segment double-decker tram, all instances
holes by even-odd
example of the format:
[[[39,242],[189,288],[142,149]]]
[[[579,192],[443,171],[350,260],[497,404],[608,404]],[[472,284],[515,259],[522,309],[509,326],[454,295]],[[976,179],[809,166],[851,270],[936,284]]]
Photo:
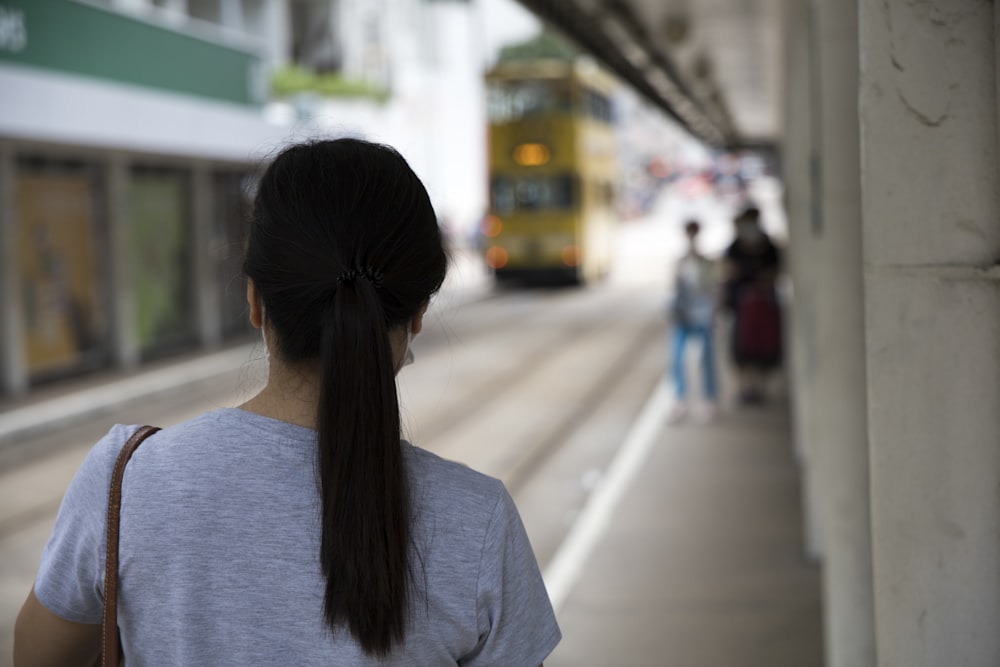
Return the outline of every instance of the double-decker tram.
[[[587,58],[503,62],[487,73],[490,207],[482,225],[484,259],[498,280],[566,280],[583,284],[605,276],[610,266],[617,183],[617,156],[611,104],[615,81]]]

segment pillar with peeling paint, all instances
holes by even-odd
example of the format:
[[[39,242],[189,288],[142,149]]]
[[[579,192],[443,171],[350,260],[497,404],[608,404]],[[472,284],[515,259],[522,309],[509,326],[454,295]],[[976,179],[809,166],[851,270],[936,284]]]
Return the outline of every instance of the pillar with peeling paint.
[[[825,641],[828,667],[872,667],[876,664],[869,506],[864,300],[862,263],[861,174],[857,104],[858,70],[858,9],[854,3],[814,1],[816,76],[819,156],[817,186],[813,196],[818,197],[819,215],[814,224],[814,270],[816,330],[815,378],[809,431],[818,466],[822,532]]]
[[[873,540],[879,664],[889,667],[1000,666],[1000,406],[1000,209],[998,205],[997,62],[995,5],[981,0],[862,0],[860,114],[863,144],[863,196]]]
[[[804,540],[803,549],[810,560],[819,560],[823,551],[822,540],[820,474],[816,444],[813,435],[817,346],[816,315],[816,277],[813,265],[815,259],[818,221],[813,199],[818,194],[812,167],[818,155],[818,120],[815,116],[815,70],[813,22],[809,1],[793,0],[786,3],[783,17],[785,38],[785,80],[784,119],[781,149],[789,236],[787,268],[793,287],[785,321],[789,352],[789,373],[794,390],[790,395],[794,445],[801,470]]]

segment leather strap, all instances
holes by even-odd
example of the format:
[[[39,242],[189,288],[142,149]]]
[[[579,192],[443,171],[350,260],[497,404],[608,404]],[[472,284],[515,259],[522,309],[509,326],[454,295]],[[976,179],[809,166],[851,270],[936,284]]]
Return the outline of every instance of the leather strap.
[[[102,621],[101,665],[115,667],[122,663],[122,650],[117,625],[118,567],[120,514],[123,476],[126,465],[137,448],[147,437],[161,429],[147,425],[139,428],[125,443],[119,453],[112,473],[107,511],[106,562],[104,585],[104,603]]]

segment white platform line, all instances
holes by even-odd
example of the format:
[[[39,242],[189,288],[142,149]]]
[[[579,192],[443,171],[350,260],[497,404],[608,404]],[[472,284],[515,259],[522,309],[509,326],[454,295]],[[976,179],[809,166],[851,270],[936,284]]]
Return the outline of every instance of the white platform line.
[[[672,391],[665,382],[660,382],[642,410],[600,484],[589,500],[544,572],[543,577],[554,609],[557,614],[579,578],[583,567],[594,548],[604,534],[619,501],[646,459],[651,448],[655,442],[672,399]]]

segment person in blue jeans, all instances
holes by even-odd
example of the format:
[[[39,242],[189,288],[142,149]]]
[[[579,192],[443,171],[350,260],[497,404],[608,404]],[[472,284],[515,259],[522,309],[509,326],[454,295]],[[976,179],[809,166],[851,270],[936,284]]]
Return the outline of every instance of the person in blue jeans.
[[[693,340],[699,342],[702,400],[695,410],[695,416],[703,420],[710,419],[715,413],[717,398],[717,390],[713,332],[713,324],[717,307],[718,273],[716,263],[702,254],[697,247],[697,238],[700,231],[700,223],[690,220],[683,229],[687,238],[687,251],[677,262],[674,278],[674,295],[671,304],[671,373],[675,391],[675,402],[671,416],[674,420],[686,416],[688,409],[689,391],[684,360],[688,343]]]

